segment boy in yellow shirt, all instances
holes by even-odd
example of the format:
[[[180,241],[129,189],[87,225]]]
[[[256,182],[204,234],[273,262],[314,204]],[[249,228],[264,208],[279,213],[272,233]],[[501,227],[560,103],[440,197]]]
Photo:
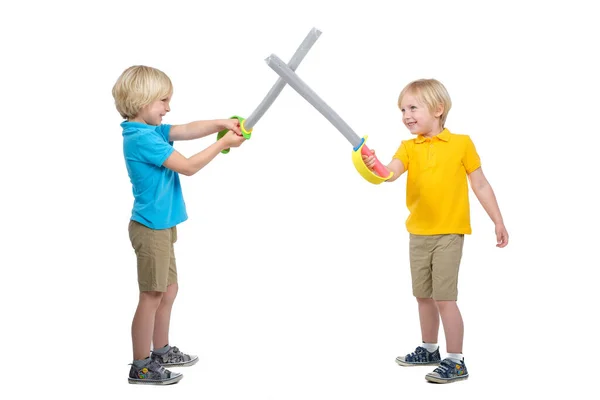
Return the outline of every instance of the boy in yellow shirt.
[[[469,378],[462,351],[464,326],[460,312],[456,303],[458,274],[465,234],[471,234],[469,202],[467,177],[476,196],[495,225],[497,247],[502,248],[508,244],[508,235],[492,188],[483,173],[479,157],[469,136],[451,133],[444,125],[451,106],[450,97],[446,89],[439,81],[432,79],[422,79],[409,83],[400,93],[398,104],[403,116],[403,123],[416,138],[403,141],[387,167],[395,175],[388,181],[393,181],[407,171],[406,204],[410,213],[406,223],[410,238],[409,249],[413,294],[417,299],[423,343],[417,347],[413,353],[397,357],[396,361],[400,366],[437,365],[434,371],[425,375],[428,382],[447,383]],[[444,328],[448,356],[442,361],[437,343],[440,316]],[[369,168],[374,166],[374,156],[362,157]]]

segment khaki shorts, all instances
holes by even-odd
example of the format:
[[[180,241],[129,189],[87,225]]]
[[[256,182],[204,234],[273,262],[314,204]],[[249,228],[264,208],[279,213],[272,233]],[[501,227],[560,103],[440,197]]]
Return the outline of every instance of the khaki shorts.
[[[410,234],[410,260],[413,294],[417,298],[432,298],[439,301],[448,300],[457,300],[458,290],[458,275],[464,241],[464,234],[416,235]]]
[[[177,239],[177,231],[175,227],[159,230],[155,230],[147,227],[135,221],[131,220],[128,227],[130,240],[137,257],[137,261],[138,283],[140,292],[149,291],[166,292],[169,285],[177,282],[177,272],[173,245]]]

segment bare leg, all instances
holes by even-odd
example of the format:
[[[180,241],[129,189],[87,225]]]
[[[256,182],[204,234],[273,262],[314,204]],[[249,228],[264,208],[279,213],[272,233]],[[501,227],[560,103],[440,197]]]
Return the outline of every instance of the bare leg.
[[[152,334],[154,329],[155,321],[155,316],[161,302],[163,295],[161,292],[140,292],[139,301],[132,323],[132,332],[133,354],[134,360],[139,360],[147,358],[150,354]]]
[[[417,298],[420,322],[423,342],[428,343],[437,343],[439,327],[439,317],[438,308],[435,300],[428,298]]]
[[[442,321],[446,339],[447,353],[462,353],[464,330],[464,326],[461,314],[457,305],[456,301],[437,301],[437,305]]]
[[[169,343],[169,330],[171,313],[172,307],[178,291],[178,284],[174,283],[167,287],[167,292],[163,293],[162,299],[156,313],[154,327],[153,338],[154,350],[163,347]]]

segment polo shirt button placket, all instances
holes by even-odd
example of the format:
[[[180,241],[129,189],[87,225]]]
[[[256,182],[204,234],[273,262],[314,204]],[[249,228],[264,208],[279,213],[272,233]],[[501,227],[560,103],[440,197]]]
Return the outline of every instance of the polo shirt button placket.
[[[433,141],[430,141],[428,155],[428,163],[429,167],[432,167],[433,165],[433,148],[434,146]]]

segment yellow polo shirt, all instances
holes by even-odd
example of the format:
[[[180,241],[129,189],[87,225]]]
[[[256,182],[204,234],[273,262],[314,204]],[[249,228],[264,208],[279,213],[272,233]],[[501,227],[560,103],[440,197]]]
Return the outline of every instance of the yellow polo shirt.
[[[454,234],[471,234],[469,199],[467,175],[481,167],[481,162],[474,145],[469,136],[450,133],[446,128],[441,133],[432,138],[427,138],[421,135],[414,139],[408,140],[402,142],[394,157],[402,161],[407,172],[406,204],[410,214],[406,221],[406,227],[409,232],[417,235]]]

